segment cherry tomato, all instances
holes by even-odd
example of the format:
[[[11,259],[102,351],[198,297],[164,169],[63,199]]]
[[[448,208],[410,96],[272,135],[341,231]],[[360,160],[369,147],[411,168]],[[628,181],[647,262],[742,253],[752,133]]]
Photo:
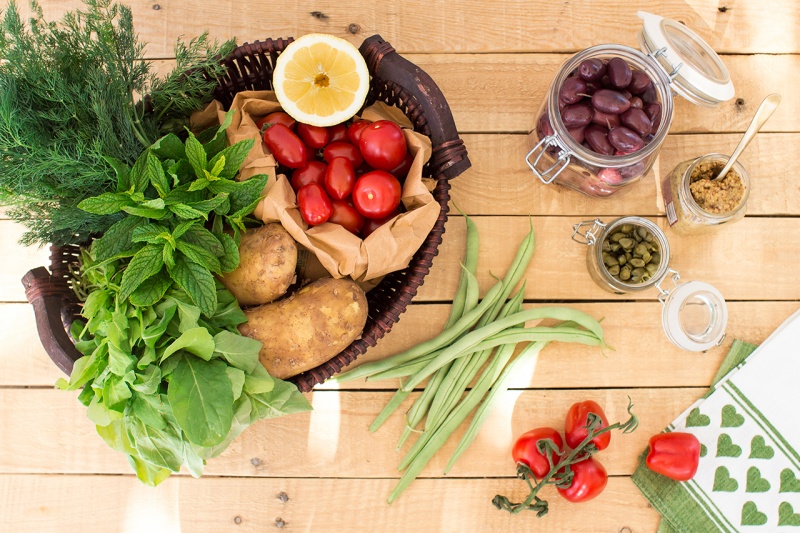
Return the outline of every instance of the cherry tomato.
[[[591,457],[570,466],[574,474],[571,485],[567,488],[558,488],[558,493],[567,500],[571,502],[578,503],[587,501],[599,495],[607,485],[608,477],[606,470],[596,459]]]
[[[360,234],[362,239],[365,239],[376,230],[383,225],[388,222],[396,216],[402,213],[400,207],[399,207],[385,217],[380,219],[371,219],[367,218],[364,225],[361,230]]]
[[[323,187],[315,183],[310,183],[299,190],[297,194],[297,201],[300,212],[303,219],[308,225],[315,226],[324,223],[330,218],[333,210],[332,202],[326,193]]]
[[[550,466],[547,457],[538,450],[537,446],[540,441],[548,439],[552,440],[559,450],[563,450],[563,443],[562,438],[558,431],[549,427],[542,427],[526,432],[517,439],[512,449],[512,457],[515,463],[523,463],[529,467],[536,478],[543,478],[550,472]],[[551,458],[554,464],[558,462],[559,458],[555,452],[551,452]]]
[[[348,128],[347,133],[349,141],[356,146],[358,146],[361,134],[364,128],[372,122],[364,119],[360,119],[353,122]]]
[[[565,438],[567,445],[571,448],[576,448],[588,435],[587,425],[589,412],[599,415],[601,423],[598,429],[604,428],[608,426],[608,421],[602,409],[598,403],[590,400],[573,404],[570,408],[567,415],[565,425]],[[610,432],[606,432],[593,438],[590,442],[594,443],[598,450],[602,450],[608,447],[611,437]]]
[[[345,124],[341,123],[327,128],[329,132],[329,143],[333,142],[348,141],[348,137],[347,132],[348,128]]]
[[[402,163],[407,151],[406,141],[401,128],[396,124],[388,120],[380,120],[367,126],[362,130],[359,142],[359,147],[361,154],[366,162],[375,169],[391,171]]]
[[[329,132],[327,128],[323,127],[314,126],[302,123],[298,123],[296,129],[298,135],[308,147],[315,149],[323,148],[329,141]]]
[[[351,162],[354,169],[359,168],[363,162],[362,156],[356,146],[344,141],[335,141],[330,143],[323,149],[323,159],[329,163],[334,157],[347,157]]]
[[[403,161],[397,167],[390,171],[390,173],[402,181],[406,178],[411,167],[414,159],[410,152],[407,153]]]
[[[283,124],[274,124],[265,130],[263,136],[264,141],[270,151],[278,162],[283,165],[290,168],[299,168],[305,165],[307,161],[307,148],[300,138],[288,127]]]
[[[344,157],[334,157],[330,162],[325,173],[324,184],[326,190],[330,197],[335,200],[343,200],[351,194],[356,180],[352,164],[348,158]]]
[[[317,161],[309,161],[303,166],[293,171],[290,182],[293,189],[297,192],[304,186],[310,183],[316,183],[320,185],[324,185],[325,173],[328,165],[325,163]]]
[[[286,113],[281,111],[277,111],[269,114],[256,122],[256,124],[261,130],[266,125],[282,124],[293,130],[295,129],[296,120]]]
[[[333,211],[328,221],[342,226],[353,234],[358,235],[364,226],[366,219],[351,205],[345,201],[341,200],[334,200],[332,203],[333,207]]]
[[[356,182],[352,194],[353,203],[356,209],[367,218],[378,219],[386,217],[399,206],[401,195],[401,186],[398,180],[386,171],[375,170],[362,175]]]

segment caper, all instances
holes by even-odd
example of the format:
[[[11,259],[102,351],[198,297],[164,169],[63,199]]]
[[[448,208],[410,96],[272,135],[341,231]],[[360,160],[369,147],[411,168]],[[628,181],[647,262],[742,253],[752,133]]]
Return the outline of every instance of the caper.
[[[605,240],[602,244],[602,250],[603,252],[607,252],[611,251],[611,243],[607,240]]]
[[[617,276],[620,272],[620,266],[618,265],[614,265],[608,268],[608,272],[612,275]]]
[[[658,265],[655,263],[650,262],[652,263],[648,263],[645,267],[645,269],[649,274],[653,275],[658,268]]]
[[[632,232],[634,228],[631,224],[623,224],[620,229],[621,232],[627,234]]]
[[[646,253],[648,252],[647,246],[644,244],[639,243],[635,246],[634,250],[634,254],[637,256],[641,257]]]
[[[641,239],[645,239],[648,234],[648,233],[647,229],[641,226],[640,226],[636,228],[636,233],[640,238]]]
[[[634,258],[630,260],[630,264],[635,267],[639,268],[640,267],[644,267],[646,263],[645,262],[644,260],[640,258],[634,257]]]
[[[620,269],[619,276],[621,280],[625,281],[629,280],[631,276],[631,272],[629,267],[625,266]]]
[[[654,240],[654,236],[648,232],[644,239],[647,242],[653,242]]]
[[[616,243],[617,242],[621,239],[625,237],[625,233],[619,232],[615,232],[610,238],[611,241]]]
[[[610,275],[622,281],[629,283],[641,283],[651,279],[653,274],[658,270],[661,257],[658,244],[653,235],[644,227],[631,224],[624,224],[610,236],[605,238],[602,244],[601,252],[604,266]]]
[[[615,244],[611,244],[611,250],[612,252],[616,252],[620,250],[621,248],[621,246],[617,243],[613,243]]]
[[[634,245],[634,241],[629,238],[625,237],[621,239],[620,238],[619,243],[622,248],[626,250],[630,250],[632,249]]]
[[[661,259],[661,255],[658,251],[654,251],[651,255],[651,263],[656,264],[656,265],[660,264]]]
[[[646,273],[646,269],[639,267],[638,268],[634,268],[631,272],[631,276],[637,278],[641,279]]]
[[[605,265],[609,266],[618,265],[618,262],[616,258],[610,254],[603,252],[602,255],[603,261]]]
[[[646,263],[650,263],[652,257],[650,253],[651,252],[645,251],[642,255],[642,260]]]
[[[627,258],[626,255],[622,254],[618,256],[617,257],[618,263],[619,265],[623,265],[627,262]]]

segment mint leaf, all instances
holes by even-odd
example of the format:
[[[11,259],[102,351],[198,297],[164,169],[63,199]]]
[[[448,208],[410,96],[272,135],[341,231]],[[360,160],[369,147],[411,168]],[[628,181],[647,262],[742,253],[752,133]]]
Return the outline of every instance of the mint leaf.
[[[215,446],[223,441],[231,428],[233,416],[233,396],[232,385],[226,371],[227,365],[218,359],[205,361],[190,355],[182,355],[171,375],[167,394],[176,421],[190,442],[205,447]]]
[[[132,248],[133,244],[132,239],[132,233],[134,229],[145,222],[143,219],[136,217],[126,217],[113,225],[105,232],[103,236],[93,242],[91,248],[92,253],[97,261],[103,261],[119,254]]]
[[[205,200],[206,194],[201,191],[189,191],[190,184],[187,183],[176,188],[170,191],[164,199],[167,206],[180,203],[190,203]]]
[[[130,168],[125,163],[113,157],[102,155],[103,159],[114,169],[117,179],[117,187],[116,192],[120,193],[128,191],[130,188],[130,181],[129,177],[130,173]]]
[[[215,210],[224,204],[228,200],[228,195],[224,193],[221,193],[209,199],[197,202],[193,202],[188,205],[207,214]]]
[[[147,163],[149,156],[149,149],[146,149],[137,159],[130,171],[129,178],[131,184],[134,192],[143,193],[147,188],[149,184],[149,181],[147,173]]]
[[[172,236],[168,228],[159,224],[154,224],[147,222],[135,228],[132,233],[132,242],[147,242],[154,245],[160,241],[168,240],[166,239]]]
[[[214,340],[208,331],[205,327],[195,327],[185,331],[167,347],[162,356],[161,363],[179,350],[184,350],[193,354],[207,361],[211,359],[215,348]]]
[[[173,239],[178,239],[182,237],[186,232],[192,229],[195,226],[199,223],[192,221],[186,221],[180,223],[173,229],[172,234]]]
[[[153,208],[129,206],[123,206],[122,210],[134,216],[145,218],[150,218],[158,220],[162,219],[168,215],[170,212],[162,208]]]
[[[160,271],[159,273],[143,282],[130,296],[130,301],[134,306],[143,307],[153,306],[161,300],[173,282],[167,273]]]
[[[200,265],[214,273],[221,273],[221,268],[219,260],[210,250],[181,240],[177,241],[177,249],[187,257],[191,261]]]
[[[179,218],[183,220],[194,220],[201,219],[207,220],[208,216],[207,213],[183,203],[179,203],[175,204],[171,204],[167,208]]]
[[[224,233],[215,234],[223,249],[223,253],[219,256],[220,267],[222,272],[230,272],[236,269],[239,265],[240,259],[238,247],[234,239],[229,235]]]
[[[147,160],[147,174],[149,181],[156,190],[160,197],[164,198],[170,190],[170,186],[163,168],[162,165],[157,156],[149,152]]]
[[[164,264],[162,255],[163,246],[148,244],[134,255],[123,274],[121,284],[118,300],[122,301],[126,300],[135,289],[143,282],[160,271]]]
[[[99,215],[106,215],[116,213],[123,209],[123,207],[135,205],[129,195],[124,193],[112,193],[104,193],[94,197],[84,199],[78,204],[78,208],[87,212]]]
[[[178,286],[182,288],[205,316],[212,316],[216,309],[217,300],[214,279],[213,275],[203,266],[187,260],[184,256],[178,255],[175,259],[175,265],[168,268],[171,276]]]
[[[204,248],[211,251],[214,255],[219,256],[227,252],[226,251],[217,236],[198,224],[194,224],[183,236],[183,240],[187,242]]]
[[[163,160],[170,159],[177,161],[185,158],[185,148],[183,143],[178,136],[173,133],[171,133],[156,141],[149,149]]]
[[[213,138],[204,144],[205,151],[208,156],[213,158],[215,156],[226,147],[228,143],[226,130],[231,124],[235,113],[235,109],[232,109],[227,112],[223,121],[217,130]]]
[[[190,164],[198,180],[205,179],[205,172],[207,168],[207,158],[205,150],[202,145],[191,132],[185,144],[186,158]]]
[[[221,172],[225,167],[225,158],[223,154],[218,154],[218,156],[208,164],[211,168],[209,172],[210,176],[219,177]],[[209,175],[206,176],[209,177]]]
[[[254,143],[254,139],[246,139],[226,148],[220,152],[210,161],[209,165],[213,166],[224,159],[224,163],[221,169],[213,174],[222,178],[229,179],[233,179],[239,171],[240,168],[252,148]]]
[[[257,174],[246,180],[238,183],[241,185],[230,193],[231,205],[231,212],[235,213],[255,203],[257,205],[263,195],[263,191],[267,183],[269,175],[264,174]],[[249,214],[256,207],[254,207],[244,214]]]

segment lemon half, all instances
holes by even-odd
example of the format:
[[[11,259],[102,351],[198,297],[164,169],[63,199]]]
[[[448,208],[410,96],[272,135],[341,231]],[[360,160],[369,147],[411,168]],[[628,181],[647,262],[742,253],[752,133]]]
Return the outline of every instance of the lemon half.
[[[354,45],[343,39],[327,34],[307,34],[290,43],[278,57],[273,74],[273,84],[276,96],[284,111],[299,122],[324,127],[339,124],[354,116],[364,104],[369,88],[369,74],[365,60]]]

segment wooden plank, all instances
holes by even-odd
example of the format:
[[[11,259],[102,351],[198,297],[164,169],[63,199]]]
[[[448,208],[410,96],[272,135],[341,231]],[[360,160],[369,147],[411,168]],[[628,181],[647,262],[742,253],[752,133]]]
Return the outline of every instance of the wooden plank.
[[[3,261],[0,267],[0,302],[27,302],[21,280],[28,270],[40,266],[49,267],[49,257],[50,253],[48,248],[24,247],[17,243],[25,230],[22,226],[7,219],[0,219],[0,246],[11,260]]]
[[[729,317],[726,340],[722,345],[702,354],[681,350],[670,343],[661,329],[661,304],[654,302],[623,302],[567,304],[602,319],[603,328],[608,342],[614,349],[602,353],[597,349],[574,344],[554,343],[541,353],[534,372],[520,386],[542,389],[568,388],[708,386],[734,338],[757,344],[761,342],[797,309],[797,303],[791,302],[732,302],[728,304]],[[27,304],[0,304],[0,322],[5,325],[1,341],[6,348],[0,354],[0,387],[51,387],[62,375],[45,353],[37,336],[31,307]],[[441,331],[450,309],[448,304],[419,304],[411,305],[387,336],[360,358],[355,364],[382,359],[433,337]],[[324,388],[345,388],[387,389],[396,386],[396,382],[378,381],[354,381],[338,385],[332,382],[325,383]],[[573,372],[577,368],[591,368],[591,372]]]
[[[245,431],[222,455],[209,461],[205,474],[214,476],[398,478],[396,467],[402,457],[395,449],[405,423],[403,414],[416,397],[416,392],[376,433],[370,434],[367,428],[393,394],[389,391],[338,391],[320,390],[309,394],[315,412],[288,416],[261,422]],[[489,418],[474,442],[449,473],[448,477],[502,477],[515,475],[509,451],[515,439],[526,431],[541,426],[563,428],[564,418],[571,404],[584,399],[594,399],[603,406],[609,421],[627,421],[628,396],[633,399],[635,412],[641,419],[640,429],[628,435],[614,434],[612,445],[598,456],[611,475],[630,475],[650,436],[660,431],[705,392],[705,388],[636,388],[608,390],[563,390],[509,391]],[[16,428],[0,435],[0,473],[128,474],[131,470],[124,455],[109,448],[95,432],[94,426],[73,394],[43,389],[0,389],[0,423],[7,428]],[[422,477],[440,477],[467,425],[462,424],[422,472]],[[412,436],[402,449],[404,453],[415,440]]]
[[[528,152],[532,147],[528,136],[508,134],[464,134],[463,138],[473,166],[452,182],[451,197],[455,205],[468,214],[515,215],[580,215],[588,213],[607,216],[631,213],[650,216],[661,215],[656,205],[656,181],[665,177],[681,162],[708,153],[731,153],[740,139],[740,134],[679,134],[669,135],[651,172],[640,181],[605,199],[595,199],[559,186],[546,186],[540,183],[524,162]],[[747,208],[748,215],[800,215],[800,186],[792,174],[791,167],[785,164],[785,154],[793,152],[800,142],[798,134],[766,134],[758,135],[740,159],[750,175],[752,186]]]
[[[612,478],[604,492],[594,500],[578,505],[567,503],[548,487],[542,494],[550,501],[551,511],[545,518],[538,519],[531,513],[511,516],[492,507],[491,500],[495,494],[502,493],[518,500],[525,497],[524,484],[516,479],[464,479],[420,480],[390,507],[384,499],[393,485],[393,480],[332,479],[171,479],[153,490],[128,476],[38,476],[0,476],[0,529],[11,531],[105,533],[110,531],[209,532],[261,532],[274,529],[278,520],[290,531],[338,532],[357,531],[408,532],[410,522],[425,532],[480,531],[490,533],[541,531],[579,532],[602,531],[656,531],[659,517],[628,478]],[[290,498],[285,503],[277,497],[282,491]]]
[[[638,48],[637,36],[642,24],[635,12],[644,10],[685,23],[720,53],[795,53],[800,51],[800,42],[786,36],[794,36],[800,17],[798,6],[790,0],[773,1],[766,10],[759,2],[735,2],[725,5],[709,0],[693,0],[689,3],[676,0],[627,2],[623,11],[614,0],[578,0],[565,5],[556,2],[531,4],[509,0],[487,3],[437,2],[434,6],[422,0],[393,0],[368,5],[354,0],[317,2],[312,6],[292,2],[277,9],[266,9],[258,0],[244,0],[237,3],[203,0],[189,4],[132,0],[135,27],[143,40],[148,43],[147,54],[153,57],[168,57],[178,36],[192,37],[208,30],[214,38],[225,39],[235,36],[239,42],[317,32],[331,33],[356,44],[377,32],[402,52],[473,52],[575,51],[598,44],[613,42]],[[45,2],[45,14],[48,19],[59,17],[67,10],[83,6],[78,0]]]

